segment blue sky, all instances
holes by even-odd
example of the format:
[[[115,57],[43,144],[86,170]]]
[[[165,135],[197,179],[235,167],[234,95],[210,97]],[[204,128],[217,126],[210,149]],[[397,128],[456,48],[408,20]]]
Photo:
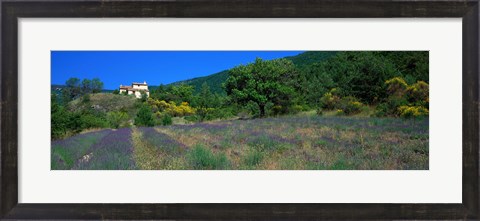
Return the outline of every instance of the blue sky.
[[[103,81],[105,89],[116,89],[121,84],[128,85],[132,82],[141,82],[146,81],[150,85],[155,85],[166,84],[182,80],[213,74],[233,67],[242,64],[252,63],[258,57],[267,60],[297,55],[303,51],[51,51],[51,64],[52,84],[64,84],[67,79],[71,77],[76,77],[81,79],[86,78],[91,79],[96,77]]]

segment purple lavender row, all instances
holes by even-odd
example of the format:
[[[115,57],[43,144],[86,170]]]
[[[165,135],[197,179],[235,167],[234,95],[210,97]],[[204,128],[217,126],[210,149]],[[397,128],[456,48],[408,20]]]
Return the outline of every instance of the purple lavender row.
[[[106,135],[112,131],[110,130],[103,130],[101,131],[91,132],[77,135],[63,140],[52,141],[51,146],[51,158],[51,169],[56,170],[60,170],[71,169],[74,165],[77,160],[86,154],[88,149]]]
[[[113,131],[98,142],[89,149],[89,153],[77,162],[73,169],[84,170],[126,170],[137,169],[133,157],[133,146],[131,136],[131,128],[123,128]]]
[[[164,152],[168,154],[179,154],[184,151],[187,147],[183,144],[179,142],[167,135],[167,134],[156,131],[153,127],[142,127],[144,128],[139,128],[142,133],[142,136],[144,140],[153,146]]]

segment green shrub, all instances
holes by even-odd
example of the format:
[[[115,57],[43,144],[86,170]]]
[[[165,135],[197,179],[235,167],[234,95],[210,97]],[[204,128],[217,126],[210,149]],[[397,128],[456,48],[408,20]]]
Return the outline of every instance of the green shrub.
[[[341,110],[342,110],[345,115],[349,115],[356,114],[361,112],[364,105],[355,98],[350,96],[349,96],[342,98],[338,104],[337,103],[337,108]]]
[[[392,116],[396,117],[400,116],[398,109],[401,106],[405,106],[409,104],[409,103],[405,97],[400,97],[392,96],[385,102],[380,104],[376,107],[376,111],[375,115],[379,117],[388,116]]]
[[[264,157],[264,156],[263,152],[256,150],[250,150],[245,156],[243,160],[248,169],[249,168],[254,168],[259,164],[260,164]]]
[[[172,117],[170,115],[166,114],[165,113],[161,119],[162,125],[166,126],[167,125],[171,125],[172,123]]]
[[[84,94],[82,97],[81,102],[85,104],[87,104],[91,101],[90,96],[89,94]]]
[[[375,114],[373,114],[377,117],[382,117],[387,116],[389,111],[388,109],[388,105],[386,103],[382,103],[378,105],[377,105],[375,109]]]
[[[80,117],[81,125],[79,128],[72,128],[73,130],[77,129],[77,131],[80,131],[84,129],[93,128],[105,128],[109,127],[109,125],[105,118],[91,114],[80,113]]]
[[[186,116],[185,119],[192,122],[196,122],[207,121],[217,119],[224,119],[234,117],[236,112],[233,107],[221,107],[217,108],[197,108],[196,111],[196,115]]]
[[[281,105],[274,105],[273,103],[269,102],[265,105],[265,112],[266,116],[275,116],[280,114],[281,113],[281,109],[282,109]]]
[[[111,127],[116,128],[127,126],[128,124],[129,117],[127,113],[119,111],[111,111],[113,112],[108,112],[106,118],[107,116],[107,121],[108,121]]]
[[[291,114],[293,114],[301,112],[303,109],[304,108],[300,105],[293,105],[288,112]]]
[[[69,112],[61,105],[58,102],[56,95],[52,95],[51,108],[51,138],[54,139],[58,139],[63,137],[66,133],[69,128],[68,129],[69,122],[71,117]]]
[[[316,113],[318,116],[322,116],[324,113],[322,108],[317,108]]]
[[[261,135],[253,136],[250,136],[247,142],[248,145],[253,148],[260,151],[280,151],[280,152],[288,149],[292,147],[291,144],[280,141],[265,134]]]
[[[140,126],[154,126],[154,121],[150,107],[147,105],[142,105],[136,116],[135,121],[135,125]]]
[[[217,169],[227,169],[229,165],[229,163],[228,159],[224,153],[221,153],[215,154],[208,149],[201,145],[197,145],[188,153],[187,157],[191,165],[194,169],[210,170]]]
[[[367,116],[372,116],[373,114],[371,112],[371,108],[367,105],[362,105],[361,110],[360,112],[362,113],[366,113],[369,115]]]
[[[237,113],[237,117],[240,119],[246,119],[251,118],[251,116],[248,111],[241,111]]]
[[[321,107],[328,110],[332,110],[336,108],[337,105],[340,100],[340,97],[339,97],[336,89],[334,88],[329,92],[325,93],[320,99],[320,103]]]
[[[230,118],[234,116],[235,116],[236,112],[233,107],[221,107],[223,108],[218,108],[214,109],[206,115],[208,120],[217,119],[223,119]]]
[[[347,170],[351,169],[351,167],[348,163],[344,157],[340,157],[340,158],[336,160],[333,164],[332,166],[331,164],[330,170]]]
[[[201,121],[201,117],[197,115],[193,115],[189,116],[185,116],[184,119],[190,122],[199,122]]]
[[[190,119],[194,119],[197,121],[207,121],[217,119],[223,119],[228,118],[233,116],[231,108],[197,108],[196,115],[196,117]]]

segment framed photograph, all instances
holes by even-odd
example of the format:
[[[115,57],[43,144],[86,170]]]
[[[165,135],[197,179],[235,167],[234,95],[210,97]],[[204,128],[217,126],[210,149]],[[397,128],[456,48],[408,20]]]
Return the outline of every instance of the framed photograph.
[[[260,220],[299,219],[325,220],[340,219],[461,219],[480,220],[479,181],[479,65],[479,1],[259,1],[208,1],[71,1],[2,1],[1,106],[1,218],[8,219],[182,219]]]

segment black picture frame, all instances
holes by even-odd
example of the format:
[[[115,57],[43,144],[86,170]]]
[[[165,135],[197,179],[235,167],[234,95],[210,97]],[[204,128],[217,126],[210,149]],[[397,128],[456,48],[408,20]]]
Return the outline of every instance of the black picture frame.
[[[1,1],[1,114],[1,129],[0,214],[1,219],[186,219],[247,220],[259,219],[263,220],[342,219],[431,219],[455,219],[480,220],[479,181],[479,18],[479,0],[399,0],[395,1],[375,0],[260,0],[256,1],[246,0],[221,1],[217,0],[188,1],[123,1],[119,0],[105,1],[72,1],[43,0],[39,1]],[[68,17],[163,17],[224,18],[356,18],[411,17],[461,17],[463,21],[463,73],[462,77],[463,89],[463,142],[462,193],[463,199],[461,204],[18,204],[18,112],[18,99],[17,95],[18,77],[18,26],[17,19],[25,17],[41,18],[46,17],[62,18]]]

